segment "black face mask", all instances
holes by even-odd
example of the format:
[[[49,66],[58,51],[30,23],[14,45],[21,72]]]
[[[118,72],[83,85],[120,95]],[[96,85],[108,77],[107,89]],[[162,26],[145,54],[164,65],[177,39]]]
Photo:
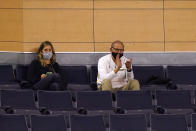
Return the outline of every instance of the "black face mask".
[[[119,54],[119,58],[121,58],[123,55],[123,53],[117,53],[112,52],[112,56],[113,56],[115,60],[117,58],[115,57]]]

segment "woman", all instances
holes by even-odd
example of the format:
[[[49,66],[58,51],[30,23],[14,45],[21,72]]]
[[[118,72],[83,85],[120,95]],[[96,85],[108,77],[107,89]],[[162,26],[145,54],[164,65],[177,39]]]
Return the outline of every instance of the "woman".
[[[34,90],[64,90],[66,86],[66,84],[62,82],[59,70],[59,65],[60,64],[56,63],[56,55],[53,46],[50,41],[44,41],[46,42],[42,42],[38,50],[37,55],[37,59],[35,60],[33,60],[28,69],[27,80],[31,83]]]

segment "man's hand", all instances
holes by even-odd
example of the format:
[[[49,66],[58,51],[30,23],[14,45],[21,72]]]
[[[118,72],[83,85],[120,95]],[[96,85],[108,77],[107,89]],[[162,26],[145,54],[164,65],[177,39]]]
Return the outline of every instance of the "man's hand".
[[[127,70],[131,70],[132,60],[132,59],[131,57],[129,61],[126,61],[125,65],[126,65]]]
[[[115,70],[113,71],[116,73],[119,71],[122,66],[121,59],[118,57],[121,55],[117,54],[115,63],[116,63],[117,66]]]
[[[42,74],[41,77],[41,79],[44,79],[46,76],[46,74]]]

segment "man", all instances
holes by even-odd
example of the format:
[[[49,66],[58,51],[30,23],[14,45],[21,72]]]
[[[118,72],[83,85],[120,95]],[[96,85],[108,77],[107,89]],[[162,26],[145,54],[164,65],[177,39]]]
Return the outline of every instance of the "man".
[[[111,46],[110,50],[111,54],[106,55],[100,58],[98,62],[98,73],[97,84],[99,89],[103,91],[108,90],[114,93],[119,90],[139,90],[140,88],[140,86],[138,80],[135,80],[132,68],[132,58],[128,59],[123,56],[124,49],[124,45],[123,42],[119,41],[114,41],[111,45]]]

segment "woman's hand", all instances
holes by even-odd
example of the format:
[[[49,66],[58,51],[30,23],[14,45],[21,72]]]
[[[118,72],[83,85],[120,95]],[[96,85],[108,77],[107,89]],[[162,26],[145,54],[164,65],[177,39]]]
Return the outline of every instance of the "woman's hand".
[[[42,74],[41,77],[41,79],[44,79],[46,76],[46,74]]]

